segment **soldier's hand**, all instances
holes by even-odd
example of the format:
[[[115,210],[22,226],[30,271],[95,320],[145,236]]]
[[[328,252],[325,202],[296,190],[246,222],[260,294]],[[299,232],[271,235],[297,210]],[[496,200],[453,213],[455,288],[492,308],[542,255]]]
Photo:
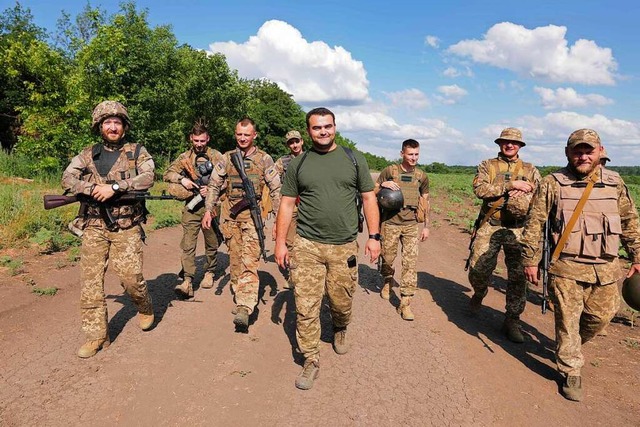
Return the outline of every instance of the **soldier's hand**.
[[[276,262],[280,268],[285,269],[289,268],[289,258],[288,249],[284,243],[279,243],[281,244],[276,243],[275,249],[274,253]]]
[[[538,286],[540,277],[540,273],[538,267],[536,266],[530,266],[528,267],[524,267],[524,273],[527,280],[536,286]]]
[[[400,188],[398,184],[393,181],[385,181],[381,183],[380,186],[383,187],[390,189],[394,191],[400,190]]]
[[[513,189],[515,190],[510,190],[508,193],[510,198],[515,198],[526,195],[527,193],[520,190],[517,190]]]
[[[115,192],[110,184],[97,184],[93,189],[91,196],[96,200],[100,202],[104,202],[114,196]]]
[[[207,230],[211,229],[212,216],[211,212],[207,210],[204,215],[201,224],[203,229]]]
[[[511,181],[511,185],[512,189],[519,190],[525,193],[527,193],[532,192],[534,188],[532,184],[526,181],[520,180],[513,180],[515,181]]]
[[[198,189],[200,188],[196,183],[189,179],[185,177],[183,178],[182,178],[180,182],[182,186],[188,190]]]
[[[375,263],[380,255],[381,245],[379,240],[372,239],[368,239],[365,248],[365,256],[369,255],[371,263]]]
[[[632,276],[632,275],[636,273],[640,273],[640,264],[632,264],[632,265],[628,272],[626,276],[627,278]]]
[[[208,192],[208,188],[206,187],[199,187],[199,191],[200,195],[204,198],[206,198]]]
[[[429,228],[425,226],[422,230],[420,236],[420,241],[424,241],[429,238],[430,232]]]

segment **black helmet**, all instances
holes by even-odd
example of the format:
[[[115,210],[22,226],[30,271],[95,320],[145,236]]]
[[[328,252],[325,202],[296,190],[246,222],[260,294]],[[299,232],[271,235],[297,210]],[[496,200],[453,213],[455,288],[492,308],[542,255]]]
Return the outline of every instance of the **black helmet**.
[[[382,209],[390,211],[399,210],[403,208],[404,204],[404,200],[402,192],[399,190],[393,190],[383,187],[382,187],[377,195],[377,199],[379,204]]]
[[[622,290],[622,296],[626,304],[633,309],[640,312],[640,273],[635,273],[630,277],[625,279],[623,283]]]

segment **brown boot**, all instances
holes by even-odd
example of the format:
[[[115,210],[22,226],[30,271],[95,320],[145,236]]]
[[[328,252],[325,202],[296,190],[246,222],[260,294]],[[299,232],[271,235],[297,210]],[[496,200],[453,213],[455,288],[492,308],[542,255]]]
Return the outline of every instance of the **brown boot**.
[[[410,306],[411,296],[402,296],[400,305],[397,310],[399,314],[401,314],[402,319],[409,321],[413,321],[414,319],[415,318]]]
[[[138,313],[138,317],[139,327],[144,331],[150,330],[152,326],[153,326],[155,318],[153,313],[149,314]]]
[[[78,357],[83,358],[88,358],[94,356],[99,350],[108,348],[110,341],[108,337],[102,339],[96,340],[89,340],[84,343],[80,348],[77,353]]]
[[[236,314],[234,318],[234,323],[237,327],[246,329],[249,325],[249,311],[246,307],[242,306],[238,306]]]
[[[505,334],[509,340],[515,343],[524,343],[524,337],[522,333],[519,319],[507,317],[504,322],[503,326],[503,330]]]
[[[299,389],[304,390],[308,390],[312,388],[314,381],[319,375],[319,366],[317,361],[309,361],[305,363],[305,364],[301,373],[297,377],[295,382],[295,386]]]
[[[482,302],[484,298],[487,294],[488,292],[488,288],[484,290],[484,291],[479,293],[476,291],[471,298],[469,304],[469,311],[471,315],[477,315],[480,310],[482,306]]]
[[[581,385],[581,376],[567,376],[562,386],[562,393],[565,398],[572,401],[581,401],[583,397],[583,391]]]
[[[178,285],[174,288],[174,290],[178,296],[180,296],[184,298],[192,298],[194,295],[192,284],[192,280],[191,277],[185,277],[182,283]]]
[[[380,292],[380,297],[385,300],[389,300],[390,298],[390,293],[392,285],[392,282],[388,281],[389,282],[385,282],[383,287],[381,291]]]
[[[341,328],[334,328],[334,333],[333,348],[336,353],[340,355],[343,355],[347,353],[349,349],[349,345],[346,336],[346,327]]]
[[[200,281],[200,286],[204,289],[209,289],[213,287],[214,281],[214,276],[213,272],[206,272],[201,282]]]

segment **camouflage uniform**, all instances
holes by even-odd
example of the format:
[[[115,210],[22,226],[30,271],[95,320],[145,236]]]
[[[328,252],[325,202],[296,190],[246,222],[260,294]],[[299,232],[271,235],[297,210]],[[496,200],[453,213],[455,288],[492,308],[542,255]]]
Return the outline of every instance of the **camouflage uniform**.
[[[537,187],[541,179],[539,172],[532,164],[523,162],[518,158],[510,161],[500,153],[497,158],[483,161],[479,166],[473,183],[475,195],[484,201],[481,210],[482,216],[487,214],[493,203],[497,202],[501,197],[506,196],[506,201],[476,233],[473,253],[471,255],[468,279],[477,295],[484,295],[490,283],[492,274],[497,264],[497,259],[500,248],[504,249],[508,281],[506,293],[506,318],[517,319],[525,308],[527,284],[523,271],[520,241],[531,198],[531,193],[509,200],[508,193],[512,188],[510,181],[519,161],[522,163],[516,179],[525,180]]]
[[[104,291],[104,275],[110,261],[125,290],[131,297],[139,312],[148,315],[153,314],[152,304],[142,272],[143,257],[142,244],[143,231],[140,224],[145,221],[145,209],[142,202],[117,205],[109,208],[116,221],[116,227],[108,230],[97,206],[89,204],[81,206],[81,213],[75,222],[76,226],[84,231],[82,236],[81,269],[82,273],[81,306],[82,328],[89,340],[99,340],[107,338],[107,325],[108,317]],[[147,190],[153,185],[154,171],[154,162],[145,148],[130,143],[117,147],[107,147],[104,143],[86,148],[78,155],[73,158],[63,174],[62,185],[66,193],[74,195],[80,194],[91,195],[94,184],[117,183],[122,191],[135,190]],[[101,176],[95,161],[103,157],[109,157],[112,153],[118,156],[108,173]],[[139,149],[137,161],[134,154]]]
[[[381,248],[382,264],[381,271],[385,284],[392,284],[395,271],[393,266],[397,253],[399,243],[402,244],[402,276],[400,286],[401,296],[411,297],[415,294],[417,287],[417,278],[416,265],[418,253],[419,225],[417,218],[418,200],[429,192],[429,181],[425,173],[417,169],[409,173],[401,171],[401,165],[391,165],[381,172],[377,180],[376,190],[384,181],[392,180],[398,184],[403,194],[405,205],[401,210],[388,213],[383,211],[381,215],[382,224],[381,231],[382,239]]]
[[[197,245],[197,238],[200,231],[202,231],[205,245],[205,271],[215,275],[217,263],[217,252],[218,246],[221,242],[217,241],[216,232],[212,229],[202,229],[201,222],[206,210],[204,202],[199,203],[193,210],[188,210],[186,205],[191,201],[193,195],[186,200],[182,213],[181,223],[183,230],[183,235],[180,247],[182,251],[181,262],[184,276],[193,279],[196,272],[195,258]],[[195,181],[202,178],[196,164],[196,154],[192,148],[179,156],[167,169],[163,177],[164,181],[177,184],[185,177]],[[207,146],[206,157],[215,165],[222,159],[222,153]],[[192,165],[197,177],[191,177],[185,166],[185,162]]]
[[[206,210],[213,211],[215,203],[219,200],[220,192],[226,187],[226,195],[221,205],[220,228],[229,249],[230,265],[231,287],[235,294],[235,301],[238,307],[245,307],[250,315],[258,302],[259,280],[257,271],[260,258],[260,249],[257,231],[251,217],[249,209],[245,209],[233,220],[230,215],[230,209],[244,197],[244,193],[238,173],[230,159],[230,155],[236,150],[232,150],[225,153],[220,160],[214,167],[208,186],[208,193],[205,200]],[[274,162],[270,156],[256,147],[252,153],[244,157],[246,173],[253,183],[256,194],[261,195],[264,184],[269,187],[273,210],[277,212],[280,198],[279,191],[281,186],[280,177],[273,166]]]
[[[640,263],[640,232],[636,208],[623,181],[616,172],[600,168],[595,171],[597,182],[569,239],[557,260],[551,263],[549,271],[549,289],[554,308],[555,325],[557,345],[556,354],[558,370],[568,376],[579,376],[584,360],[580,345],[590,340],[607,325],[616,313],[620,301],[616,282],[621,276],[617,253],[620,240],[625,245],[634,264]],[[586,178],[577,177],[568,167],[544,178],[532,204],[531,217],[524,230],[522,241],[524,265],[528,267],[537,266],[541,258],[540,243],[544,224],[551,215],[555,242],[559,237],[563,226],[569,219],[577,202],[585,187],[574,183],[586,182]]]

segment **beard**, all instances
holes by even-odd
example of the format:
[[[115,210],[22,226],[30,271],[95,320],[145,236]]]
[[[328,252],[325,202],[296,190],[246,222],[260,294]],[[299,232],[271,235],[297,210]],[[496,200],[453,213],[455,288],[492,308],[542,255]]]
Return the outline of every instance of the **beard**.
[[[579,174],[577,175],[586,176],[592,173],[599,165],[599,160],[597,161],[592,162],[594,163],[577,165],[572,165],[574,170]]]

